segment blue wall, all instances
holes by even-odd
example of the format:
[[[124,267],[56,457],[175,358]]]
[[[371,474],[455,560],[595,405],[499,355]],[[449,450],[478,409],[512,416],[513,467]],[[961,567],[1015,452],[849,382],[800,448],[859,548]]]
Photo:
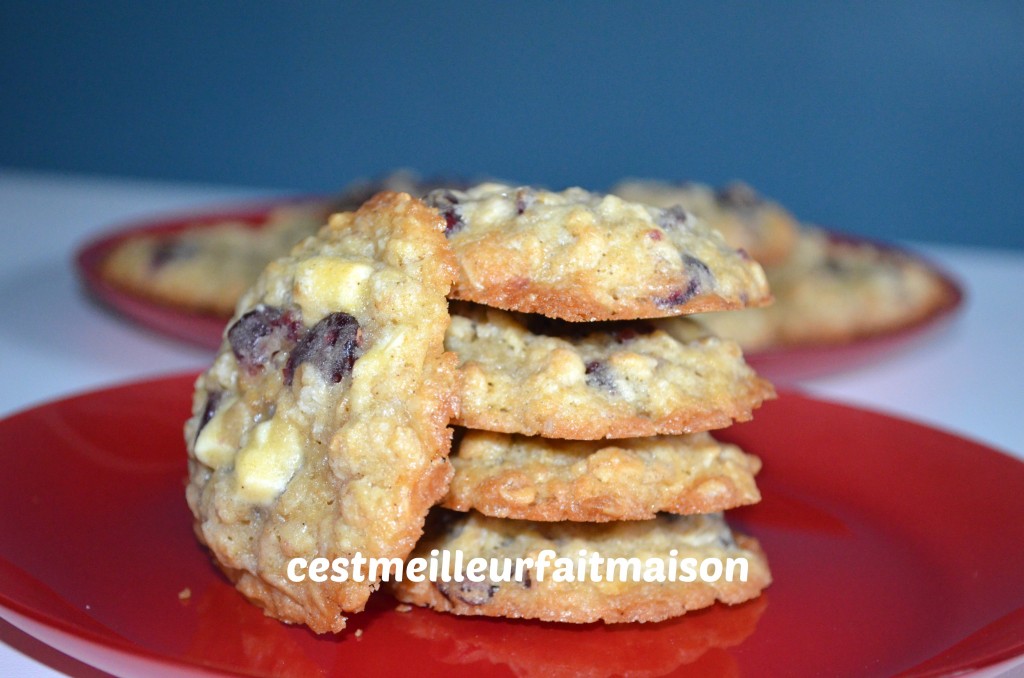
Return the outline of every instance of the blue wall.
[[[362,7],[336,2],[7,2],[0,6],[0,165],[310,190],[330,190],[352,179],[407,165],[427,173],[488,174],[556,186],[575,184],[604,189],[623,175],[693,178],[716,183],[741,177],[808,219],[872,236],[1024,247],[1024,2],[914,2],[663,3],[541,2],[368,3]]]

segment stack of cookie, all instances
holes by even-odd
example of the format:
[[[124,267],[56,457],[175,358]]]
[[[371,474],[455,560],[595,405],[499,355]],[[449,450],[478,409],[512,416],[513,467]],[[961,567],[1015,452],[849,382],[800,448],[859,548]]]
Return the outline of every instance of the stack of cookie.
[[[720,511],[760,499],[754,480],[760,460],[712,439],[706,432],[746,418],[774,390],[747,367],[736,344],[704,334],[685,314],[760,305],[770,299],[762,268],[682,209],[663,210],[574,189],[558,193],[490,184],[463,191],[436,190],[423,202],[403,193],[381,192],[352,213],[333,214],[326,226],[267,267],[237,305],[214,363],[196,382],[192,415],[185,428],[190,478],[186,493],[198,536],[239,590],[273,617],[336,633],[382,583],[380,569],[360,578],[356,561],[431,558],[433,550],[461,551],[463,558],[539,558],[542,552],[575,559],[591,553],[643,564],[642,581],[543,576],[539,564],[509,578],[493,572],[486,581],[402,580],[393,588],[399,599],[457,613],[570,621],[653,621],[721,601],[734,604],[756,596],[771,578],[757,542],[730,531]],[[687,559],[747,559],[746,581],[671,581]],[[650,563],[661,563],[661,577],[647,575]],[[451,421],[462,426],[452,446]]]
[[[483,580],[401,582],[392,587],[400,600],[454,613],[578,622],[656,621],[721,601],[734,604],[756,596],[770,581],[766,560],[754,540],[731,532],[720,512],[761,499],[754,480],[761,461],[734,446],[716,442],[707,432],[747,418],[774,390],[748,367],[736,343],[718,339],[684,316],[692,313],[763,305],[771,298],[760,266],[682,208],[660,209],[571,188],[561,193],[486,183],[465,191],[435,190],[424,199],[441,212],[459,269],[450,304],[452,319],[445,344],[459,359],[457,434],[451,457],[455,472],[450,488],[413,556],[460,550],[464,561],[480,557],[499,564]],[[606,559],[633,559],[667,572],[685,559],[747,559],[747,581],[669,581],[655,573],[652,581],[607,580],[607,569],[589,569],[591,553]],[[501,563],[527,559],[534,564],[545,549],[574,564],[571,581],[528,567],[517,575],[500,571]],[[581,559],[587,560],[586,572],[575,570]]]

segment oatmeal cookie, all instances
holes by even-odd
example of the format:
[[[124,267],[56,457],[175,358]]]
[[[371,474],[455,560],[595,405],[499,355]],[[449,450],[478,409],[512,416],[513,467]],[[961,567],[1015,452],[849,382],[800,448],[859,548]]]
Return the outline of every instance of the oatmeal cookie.
[[[654,520],[604,523],[534,522],[489,518],[476,513],[454,515],[444,513],[413,552],[413,557],[430,558],[432,550],[462,552],[465,564],[474,558],[495,559],[495,574],[484,571],[484,581],[413,581],[406,579],[391,586],[401,601],[456,614],[530,618],[572,623],[658,621],[711,605],[717,600],[734,605],[758,596],[771,580],[767,562],[756,540],[732,533],[720,514],[685,516],[661,515]],[[589,562],[584,568],[584,580],[558,581],[551,564],[540,574],[538,567],[541,551],[550,549],[556,558],[570,558],[574,576],[581,550],[585,559],[595,552],[605,559],[618,559],[616,572],[609,578],[605,567],[598,567],[599,580],[592,576]],[[682,568],[677,564],[688,557],[699,563],[717,558],[722,561],[724,572],[727,559],[746,559],[746,581],[740,581],[738,571],[730,582],[723,575],[715,581],[681,581]],[[632,566],[641,574],[660,567],[666,581],[623,581],[620,573]],[[525,564],[517,580],[515,568],[516,558],[533,558],[533,565]],[[672,560],[677,561],[676,581],[668,581]]]
[[[570,439],[618,438],[695,432],[728,426],[735,420],[749,420],[752,410],[775,394],[770,384],[757,376],[745,362],[737,343],[712,337],[685,318],[593,324],[553,321],[537,316],[514,314],[471,304],[452,304],[452,322],[446,337],[446,347],[460,357],[460,410],[455,422],[468,428]]]
[[[106,281],[133,294],[190,311],[230,317],[241,295],[250,287],[269,262],[286,255],[295,244],[316,232],[334,212],[353,211],[374,195],[384,191],[408,193],[417,197],[439,186],[466,185],[458,181],[437,179],[423,180],[410,171],[398,171],[378,179],[354,182],[335,197],[307,198],[274,208],[258,223],[246,223],[235,220],[205,222],[171,232],[138,234],[125,238],[105,258],[100,266],[100,273]]]
[[[100,273],[104,280],[131,293],[163,304],[201,313],[230,317],[239,298],[253,283],[269,262],[286,254],[297,242],[314,233],[326,222],[327,214],[323,205],[317,202],[302,202],[273,209],[263,223],[257,225],[233,220],[198,225],[167,233],[145,233],[125,237],[100,263]]]
[[[464,191],[445,189],[430,192],[425,200],[440,210],[447,221],[447,236],[459,263],[459,277],[453,289],[453,297],[509,310],[532,312],[572,321],[665,317],[702,311],[723,310],[762,305],[771,299],[761,265],[727,245],[720,234],[681,208],[665,210],[573,188],[557,192],[487,182]]]
[[[765,268],[777,302],[770,307],[726,313],[702,314],[694,317],[717,335],[736,340],[747,351],[802,345],[835,345],[892,331],[919,321],[950,301],[952,292],[944,281],[924,263],[908,254],[869,243],[840,240],[817,228],[803,227],[796,248],[783,263]]]
[[[319,233],[296,246],[290,256],[273,262],[243,297],[212,367],[196,383],[192,416],[185,429],[190,475],[187,496],[198,536],[241,592],[279,620],[308,624],[316,633],[342,630],[348,613],[359,611],[379,582],[294,583],[285,575],[291,558],[406,557],[419,537],[428,508],[445,494],[452,472],[446,459],[452,436],[447,425],[454,408],[455,357],[442,351],[448,318],[446,296],[456,271],[437,213],[406,194],[382,193],[354,213],[336,214]]]
[[[745,183],[734,182],[718,190],[699,183],[670,183],[652,180],[627,180],[613,187],[611,193],[630,201],[668,209],[678,204],[721,233],[730,246],[743,250],[763,265],[776,263],[786,258],[796,243],[798,231],[798,221],[780,205],[764,198]]]
[[[762,466],[759,459],[730,444],[719,443],[706,433],[626,439],[612,442],[568,441],[468,430],[450,459],[456,473],[442,505],[460,511],[476,510],[488,516],[538,521],[579,521],[598,522],[653,519],[659,512],[681,514],[712,513],[761,500],[754,478]]]

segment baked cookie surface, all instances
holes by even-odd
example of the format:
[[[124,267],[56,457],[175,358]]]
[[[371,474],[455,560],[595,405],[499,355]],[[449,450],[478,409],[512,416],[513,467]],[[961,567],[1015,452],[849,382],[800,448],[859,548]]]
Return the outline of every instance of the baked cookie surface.
[[[610,192],[627,200],[667,209],[679,205],[720,232],[730,246],[743,250],[765,266],[785,259],[796,244],[798,233],[798,222],[791,214],[775,202],[765,199],[743,182],[734,182],[717,190],[705,184],[687,182],[673,183],[651,180],[631,180],[618,183]]]
[[[781,264],[765,267],[776,302],[769,307],[726,313],[700,314],[695,319],[717,335],[735,340],[747,351],[799,345],[835,345],[892,331],[913,324],[949,302],[950,289],[938,275],[920,260],[902,252],[868,243],[838,239],[819,229],[804,226],[794,251]]]
[[[546,523],[489,518],[476,513],[462,514],[436,513],[437,519],[412,555],[428,559],[432,550],[462,552],[465,563],[474,558],[509,560],[509,578],[498,564],[496,580],[487,572],[484,581],[401,581],[390,586],[399,600],[456,614],[538,619],[573,623],[659,621],[713,604],[717,600],[733,605],[754,598],[772,581],[766,560],[755,539],[732,533],[720,514],[688,516],[660,516],[653,520],[605,523]],[[583,580],[558,581],[550,564],[540,578],[536,561],[542,551],[550,549],[556,558],[569,558],[575,567],[582,550],[588,556],[596,551],[604,559],[638,559],[638,571],[651,559],[662,562],[666,581],[640,581],[622,580],[623,563],[610,577],[605,567],[598,570],[601,580],[591,577],[588,564]],[[746,581],[740,581],[738,570],[730,582],[723,575],[716,581],[682,581],[678,570],[674,581],[668,581],[669,561],[688,558],[699,562],[715,559],[746,559]],[[522,566],[520,579],[514,579],[516,558],[534,558],[533,567]]]
[[[538,521],[579,521],[598,522],[653,519],[659,511],[676,514],[712,513],[760,501],[754,477],[761,467],[761,460],[733,445],[716,442],[708,433],[628,439],[609,442],[555,440],[466,430],[450,460],[456,472],[442,506],[459,511],[475,510],[487,516]]]
[[[99,269],[105,281],[140,296],[184,310],[230,317],[241,295],[251,286],[268,263],[287,254],[295,244],[316,232],[334,212],[353,211],[380,191],[401,192],[418,196],[441,185],[464,185],[455,180],[423,179],[408,171],[398,171],[377,179],[354,182],[333,198],[305,198],[271,209],[262,222],[257,224],[229,221],[202,223],[165,233],[143,233],[125,238],[103,260]]]
[[[451,296],[508,310],[536,313],[572,321],[665,317],[701,311],[724,310],[766,304],[771,299],[761,265],[728,246],[719,233],[681,209],[664,210],[574,188],[558,192],[486,182],[464,191],[441,189],[429,192],[424,200],[439,209],[447,222],[447,236],[459,263],[459,275]]]
[[[452,322],[446,337],[446,347],[460,357],[459,399],[461,408],[455,422],[468,428],[570,439],[619,438],[711,430],[750,418],[752,410],[774,395],[774,389],[747,365],[737,344],[710,336],[685,317],[620,323],[583,324],[553,321],[537,316],[510,313],[471,304],[452,303]]]
[[[289,256],[271,263],[241,300],[213,365],[196,383],[192,416],[185,428],[190,477],[186,493],[198,536],[242,593],[279,619],[306,624],[318,633],[343,629],[347,613],[359,611],[379,582],[292,582],[286,575],[291,558],[405,557],[414,546],[429,508],[445,494],[452,470],[446,459],[452,435],[447,425],[453,410],[454,356],[443,351],[443,337],[448,321],[446,294],[454,276],[454,265],[437,213],[405,194],[382,193],[354,213],[336,214],[318,234],[297,245]]]
[[[126,238],[107,255],[100,266],[101,275],[109,283],[160,303],[197,312],[230,317],[241,295],[250,287],[268,263],[286,254],[297,242],[314,233],[326,222],[327,212],[323,204],[310,202],[278,207],[269,213],[265,222],[257,226],[233,221],[188,227],[176,232],[143,234]]]

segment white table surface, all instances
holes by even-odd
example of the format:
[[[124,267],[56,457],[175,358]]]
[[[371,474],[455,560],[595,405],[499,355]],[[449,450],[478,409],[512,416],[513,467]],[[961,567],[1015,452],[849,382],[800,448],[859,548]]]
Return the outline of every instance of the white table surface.
[[[268,195],[251,190],[0,170],[0,417],[61,396],[132,380],[207,366],[209,353],[143,330],[94,305],[82,295],[71,264],[72,253],[82,242],[122,222],[168,211],[186,210]],[[953,326],[925,343],[859,370],[802,382],[803,389],[817,396],[895,414],[969,437],[1024,459],[1024,306],[1019,296],[1024,287],[1024,252],[916,244],[911,245],[960,279],[967,292],[965,307]],[[106,675],[53,651],[0,620],[0,676]],[[998,676],[1009,664],[983,673]]]

